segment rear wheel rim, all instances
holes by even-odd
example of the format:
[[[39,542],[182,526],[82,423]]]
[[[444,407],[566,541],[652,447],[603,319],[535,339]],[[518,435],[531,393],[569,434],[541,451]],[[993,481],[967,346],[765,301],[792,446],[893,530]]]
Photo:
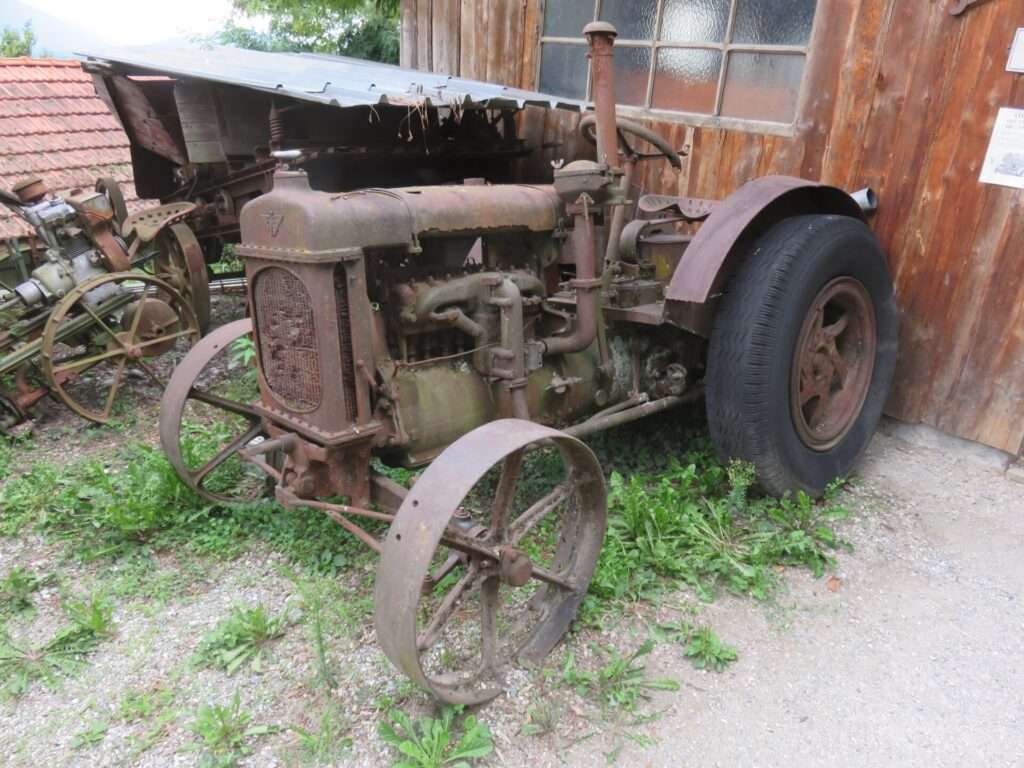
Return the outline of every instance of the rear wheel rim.
[[[805,446],[816,451],[827,451],[842,441],[854,425],[864,406],[871,383],[877,346],[877,337],[873,304],[865,286],[855,278],[845,276],[833,279],[821,289],[808,308],[795,346],[791,371],[791,414],[796,432]]]

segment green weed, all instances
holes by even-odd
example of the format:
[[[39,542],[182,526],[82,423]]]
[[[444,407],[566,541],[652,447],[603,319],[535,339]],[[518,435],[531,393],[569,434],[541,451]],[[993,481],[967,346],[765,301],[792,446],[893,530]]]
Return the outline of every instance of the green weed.
[[[38,648],[28,647],[13,640],[4,629],[0,626],[0,692],[5,697],[14,697],[23,694],[32,682],[38,680],[51,687],[55,686],[61,677],[76,673],[84,665],[86,657],[96,649],[102,641],[113,634],[113,626],[110,607],[96,598],[88,602],[72,603],[65,606],[71,622],[56,633],[50,641]]]
[[[655,641],[648,639],[628,656],[623,656],[617,649],[607,648],[611,660],[595,671],[582,671],[575,666],[575,653],[569,652],[563,671],[563,681],[576,689],[579,695],[589,698],[595,697],[605,706],[633,713],[641,700],[649,698],[649,692],[653,690],[677,691],[680,685],[674,680],[662,678],[650,679],[641,660],[653,650]]]
[[[455,720],[462,708],[447,707],[442,710],[440,719],[421,717],[414,722],[404,711],[396,709],[390,711],[387,719],[379,723],[378,732],[382,740],[404,756],[394,764],[394,768],[440,768],[444,766],[467,768],[471,762],[488,755],[493,751],[493,741],[489,729],[472,715],[466,716],[457,727]]]
[[[109,723],[104,720],[97,720],[75,735],[72,741],[72,748],[77,750],[88,747],[95,746],[103,741],[109,728]]]
[[[269,643],[283,635],[288,625],[287,619],[283,616],[271,617],[261,605],[253,608],[234,607],[227,618],[218,623],[201,641],[194,656],[196,663],[223,669],[230,675],[246,664],[250,664],[255,672],[261,672],[263,652]]]
[[[40,577],[17,565],[0,582],[0,616],[14,614],[26,611],[32,608],[32,595],[43,587],[56,581],[53,576]]]
[[[561,707],[554,701],[542,701],[527,707],[527,719],[520,728],[520,733],[527,735],[544,736],[554,732],[561,714]]]
[[[732,647],[724,643],[716,634],[711,627],[703,626],[691,632],[683,654],[690,659],[696,668],[720,671],[730,664],[736,661],[738,657],[737,651]]]
[[[174,700],[174,692],[158,685],[148,690],[132,690],[125,694],[119,705],[117,715],[125,723],[141,723],[145,726],[141,735],[130,735],[129,740],[136,755],[148,750],[166,736],[175,717],[175,712],[169,708]]]
[[[317,765],[334,764],[352,748],[352,738],[347,735],[351,726],[342,712],[334,705],[329,705],[323,710],[315,730],[308,730],[295,726],[291,729],[296,735],[298,740],[297,744],[300,762],[309,765]]]
[[[265,725],[252,725],[252,715],[241,709],[239,695],[236,691],[230,705],[202,705],[197,711],[194,719],[187,727],[200,741],[188,748],[200,752],[200,768],[232,768],[237,765],[238,761],[252,752],[249,741],[252,737],[269,734],[276,729]]]

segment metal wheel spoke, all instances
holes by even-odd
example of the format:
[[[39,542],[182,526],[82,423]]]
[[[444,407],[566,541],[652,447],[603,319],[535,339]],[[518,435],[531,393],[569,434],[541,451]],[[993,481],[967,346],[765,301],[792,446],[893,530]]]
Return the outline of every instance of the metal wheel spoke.
[[[229,412],[259,420],[263,417],[258,411],[250,406],[215,395],[193,387],[189,393],[189,398],[220,408]]]
[[[90,315],[113,340],[124,349],[127,349],[127,346],[96,312],[83,300],[80,305],[85,309],[86,313]]]
[[[450,619],[465,593],[479,580],[480,570],[477,562],[471,562],[466,572],[451,588],[426,627],[417,637],[417,647],[421,652],[430,648],[436,642],[441,631]]]
[[[534,564],[532,570],[532,578],[554,586],[556,586],[571,592],[576,589],[575,582],[571,579],[538,565]]]
[[[240,436],[224,447],[221,451],[198,470],[192,473],[193,480],[197,485],[201,484],[207,475],[222,464],[242,447],[259,435],[262,430],[261,425],[255,425],[247,432]]]
[[[848,375],[849,366],[841,355],[833,342],[830,346],[829,351],[829,356],[834,367],[835,373],[839,378],[840,388],[845,387]]]
[[[113,405],[117,393],[123,380],[124,371],[127,361],[127,357],[123,355],[118,363],[117,371],[109,392],[107,398],[103,412],[103,419],[109,418]]]
[[[131,326],[129,330],[128,339],[129,344],[134,343],[139,328],[141,324],[141,321],[144,311],[146,299],[145,290],[142,297],[137,304],[137,308],[133,315]]]
[[[572,485],[572,477],[557,486],[549,493],[537,501],[524,512],[509,526],[508,539],[511,544],[516,544],[527,534],[550,512],[570,496]]]
[[[497,618],[500,606],[500,580],[495,574],[484,579],[480,591],[481,655],[481,669],[486,671],[495,669],[498,646],[497,633]]]
[[[140,359],[136,359],[132,361],[140,367],[147,376],[163,391],[165,384],[147,363]]]
[[[492,539],[503,540],[513,499],[515,495],[516,485],[523,463],[524,455],[521,450],[514,452],[505,458],[492,506],[489,533]]]
[[[58,366],[53,369],[53,374],[56,375],[69,371],[81,372],[82,369],[90,367],[98,363],[111,358],[119,356],[124,357],[125,353],[123,350],[119,349],[105,352],[83,359],[76,360],[75,362]]]
[[[822,328],[823,333],[828,337],[832,339],[835,339],[845,331],[849,323],[848,315],[844,314],[835,322]]]
[[[193,335],[193,330],[183,330],[154,339],[148,340],[135,345],[136,349],[143,349],[180,338]]]

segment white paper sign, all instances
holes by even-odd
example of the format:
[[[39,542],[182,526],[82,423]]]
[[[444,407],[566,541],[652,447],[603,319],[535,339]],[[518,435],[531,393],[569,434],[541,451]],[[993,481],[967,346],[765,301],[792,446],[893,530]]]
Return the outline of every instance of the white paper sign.
[[[1024,28],[1018,28],[1011,47],[1009,59],[1006,67],[1007,71],[1024,73]]]
[[[980,175],[980,182],[1024,189],[1024,109],[1001,108],[998,113]]]

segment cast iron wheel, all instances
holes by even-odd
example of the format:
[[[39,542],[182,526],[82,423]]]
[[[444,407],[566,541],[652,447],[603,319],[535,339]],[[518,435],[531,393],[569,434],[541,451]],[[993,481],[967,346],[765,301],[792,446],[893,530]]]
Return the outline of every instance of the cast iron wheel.
[[[728,283],[715,317],[709,348],[706,380],[708,421],[715,446],[722,460],[736,458],[754,463],[761,487],[775,495],[801,490],[819,496],[831,480],[849,473],[869,442],[877,426],[892,380],[897,355],[898,319],[892,283],[883,251],[864,222],[839,215],[798,216],[781,222],[760,237]]]
[[[414,681],[446,703],[470,705],[493,699],[504,689],[503,674],[517,661],[536,664],[550,652],[567,630],[587,590],[597,562],[606,526],[606,495],[599,464],[588,446],[562,432],[522,420],[504,419],[476,428],[452,444],[429,466],[404,499],[385,540],[375,588],[375,621],[378,640],[389,659]],[[529,462],[529,481],[519,482],[525,462]]]
[[[189,303],[169,285],[149,275],[123,272],[97,276],[76,286],[56,305],[48,318],[41,337],[40,366],[51,393],[79,415],[96,423],[107,423],[129,370],[134,369],[163,391],[164,381],[149,363],[153,358],[166,354],[180,345],[191,347],[200,337],[197,320]],[[107,298],[133,292],[139,296],[122,309],[108,314],[92,305],[101,293]],[[89,332],[67,337],[65,324],[87,315],[92,321]]]
[[[158,252],[152,263],[152,274],[168,283],[186,298],[192,306],[198,319],[201,332],[205,334],[208,329],[210,321],[210,299],[207,267],[201,246],[189,226],[183,223],[176,223],[162,230],[157,237]]]
[[[244,318],[218,328],[195,345],[176,368],[162,397],[159,428],[161,445],[175,471],[184,483],[203,498],[215,503],[233,503],[250,501],[267,494],[270,479],[258,468],[242,460],[238,452],[247,446],[266,438],[261,416],[251,404],[258,399],[254,353],[245,341],[252,338],[252,319]]]

